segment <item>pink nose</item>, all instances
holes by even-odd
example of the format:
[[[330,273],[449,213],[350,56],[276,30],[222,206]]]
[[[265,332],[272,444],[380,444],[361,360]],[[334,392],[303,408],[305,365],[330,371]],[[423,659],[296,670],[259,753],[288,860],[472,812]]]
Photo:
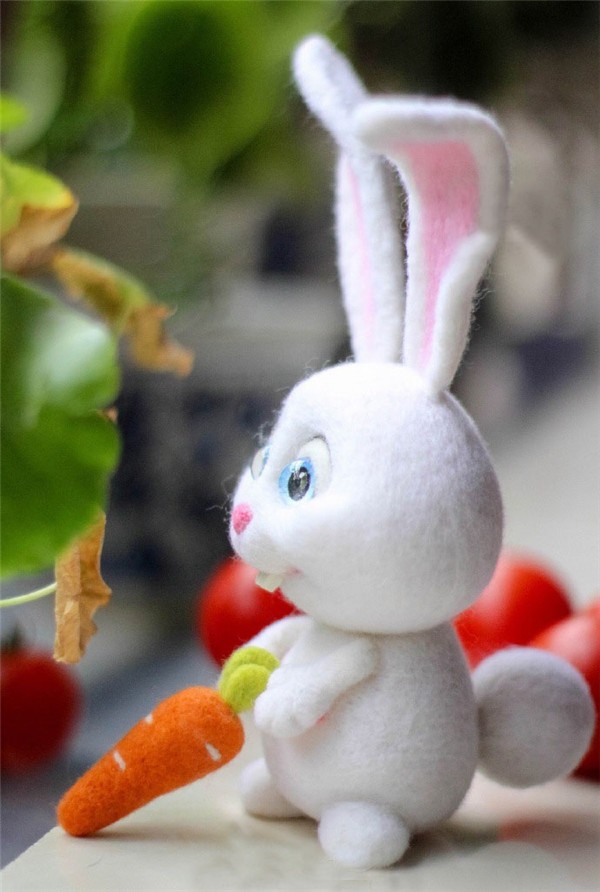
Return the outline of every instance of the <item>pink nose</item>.
[[[239,504],[234,507],[232,513],[231,520],[233,528],[236,534],[241,534],[246,528],[252,519],[253,515],[252,511],[249,505],[245,504]]]

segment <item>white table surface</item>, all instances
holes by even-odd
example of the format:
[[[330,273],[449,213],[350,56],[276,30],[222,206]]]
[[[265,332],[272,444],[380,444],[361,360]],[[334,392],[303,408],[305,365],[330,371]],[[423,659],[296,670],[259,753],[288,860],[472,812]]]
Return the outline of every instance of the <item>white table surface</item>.
[[[2,872],[2,892],[138,892],[178,892],[256,890],[270,892],[360,889],[432,892],[506,892],[573,892],[600,888],[600,798],[595,784],[569,779],[526,791],[507,790],[478,775],[465,801],[450,822],[415,839],[403,861],[394,868],[366,873],[338,867],[323,854],[317,841],[315,825],[309,820],[269,821],[253,818],[243,812],[235,785],[241,765],[257,753],[258,739],[250,726],[244,753],[218,773],[159,799],[90,839],[71,838],[56,827]]]
[[[401,864],[388,870],[365,873],[339,868],[325,857],[317,843],[314,823],[307,821],[263,821],[244,815],[235,787],[241,765],[257,752],[258,740],[250,727],[248,744],[241,756],[218,773],[155,802],[92,839],[71,839],[56,827],[2,871],[2,892],[138,892],[186,892],[228,890],[304,890],[312,892],[349,889],[404,890],[415,892],[571,892],[600,889],[600,786],[571,779],[524,791],[508,790],[478,776],[460,809],[450,822],[414,840]],[[504,448],[494,452],[506,502],[507,543],[549,561],[563,576],[576,603],[584,603],[599,591],[600,474],[596,377],[559,396]]]

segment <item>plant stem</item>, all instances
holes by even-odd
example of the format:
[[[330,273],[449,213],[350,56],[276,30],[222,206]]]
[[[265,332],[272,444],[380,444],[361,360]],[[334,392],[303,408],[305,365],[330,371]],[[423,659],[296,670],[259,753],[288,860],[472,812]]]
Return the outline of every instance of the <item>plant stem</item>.
[[[54,582],[46,586],[26,594],[4,599],[0,599],[0,607],[16,606],[33,601],[37,600],[55,593],[58,584]]]

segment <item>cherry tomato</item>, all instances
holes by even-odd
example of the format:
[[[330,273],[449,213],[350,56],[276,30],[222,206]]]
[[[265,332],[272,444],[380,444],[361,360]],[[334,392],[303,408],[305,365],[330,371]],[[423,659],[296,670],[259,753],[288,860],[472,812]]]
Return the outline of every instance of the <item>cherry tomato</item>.
[[[296,611],[293,605],[287,602],[279,590],[269,593],[254,583],[258,571],[236,558],[227,558],[216,570],[199,593],[196,610],[195,624],[198,637],[208,653],[221,666],[234,650],[243,645],[266,626]]]
[[[72,733],[81,709],[81,694],[79,684],[68,668],[55,662],[51,654],[44,651],[29,649],[25,644],[3,649],[0,658],[0,707],[1,727],[0,764],[3,772],[22,773],[48,762],[59,754]]]
[[[577,774],[600,780],[600,723],[598,717],[600,710],[600,596],[588,608],[566,619],[551,626],[534,637],[530,642],[531,646],[549,651],[565,659],[581,672],[589,685],[597,713],[595,730],[589,749],[576,770]]]
[[[500,558],[491,581],[475,603],[455,619],[454,625],[472,668],[488,655],[509,645],[526,645],[534,635],[573,613],[566,590],[559,581],[546,569],[536,562],[505,552]]]

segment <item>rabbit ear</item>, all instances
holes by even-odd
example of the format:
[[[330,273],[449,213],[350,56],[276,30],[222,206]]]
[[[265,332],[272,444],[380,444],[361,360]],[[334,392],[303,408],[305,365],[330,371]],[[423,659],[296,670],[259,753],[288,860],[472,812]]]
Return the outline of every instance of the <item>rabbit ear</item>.
[[[408,195],[407,294],[403,362],[421,372],[435,392],[448,388],[454,376],[467,344],[473,300],[478,282],[495,247],[503,224],[508,191],[508,159],[503,137],[493,120],[475,107],[451,101],[385,98],[366,101],[354,113],[355,134],[373,149],[385,155],[397,166]]]
[[[336,182],[336,227],[339,269],[344,303],[350,331],[354,356],[359,361],[396,361],[400,359],[403,322],[403,265],[398,219],[393,200],[393,184],[388,181],[388,173],[378,155],[356,138],[353,128],[353,112],[369,95],[345,58],[323,37],[314,35],[299,44],[294,57],[294,74],[299,89],[309,107],[335,139],[340,150]]]

